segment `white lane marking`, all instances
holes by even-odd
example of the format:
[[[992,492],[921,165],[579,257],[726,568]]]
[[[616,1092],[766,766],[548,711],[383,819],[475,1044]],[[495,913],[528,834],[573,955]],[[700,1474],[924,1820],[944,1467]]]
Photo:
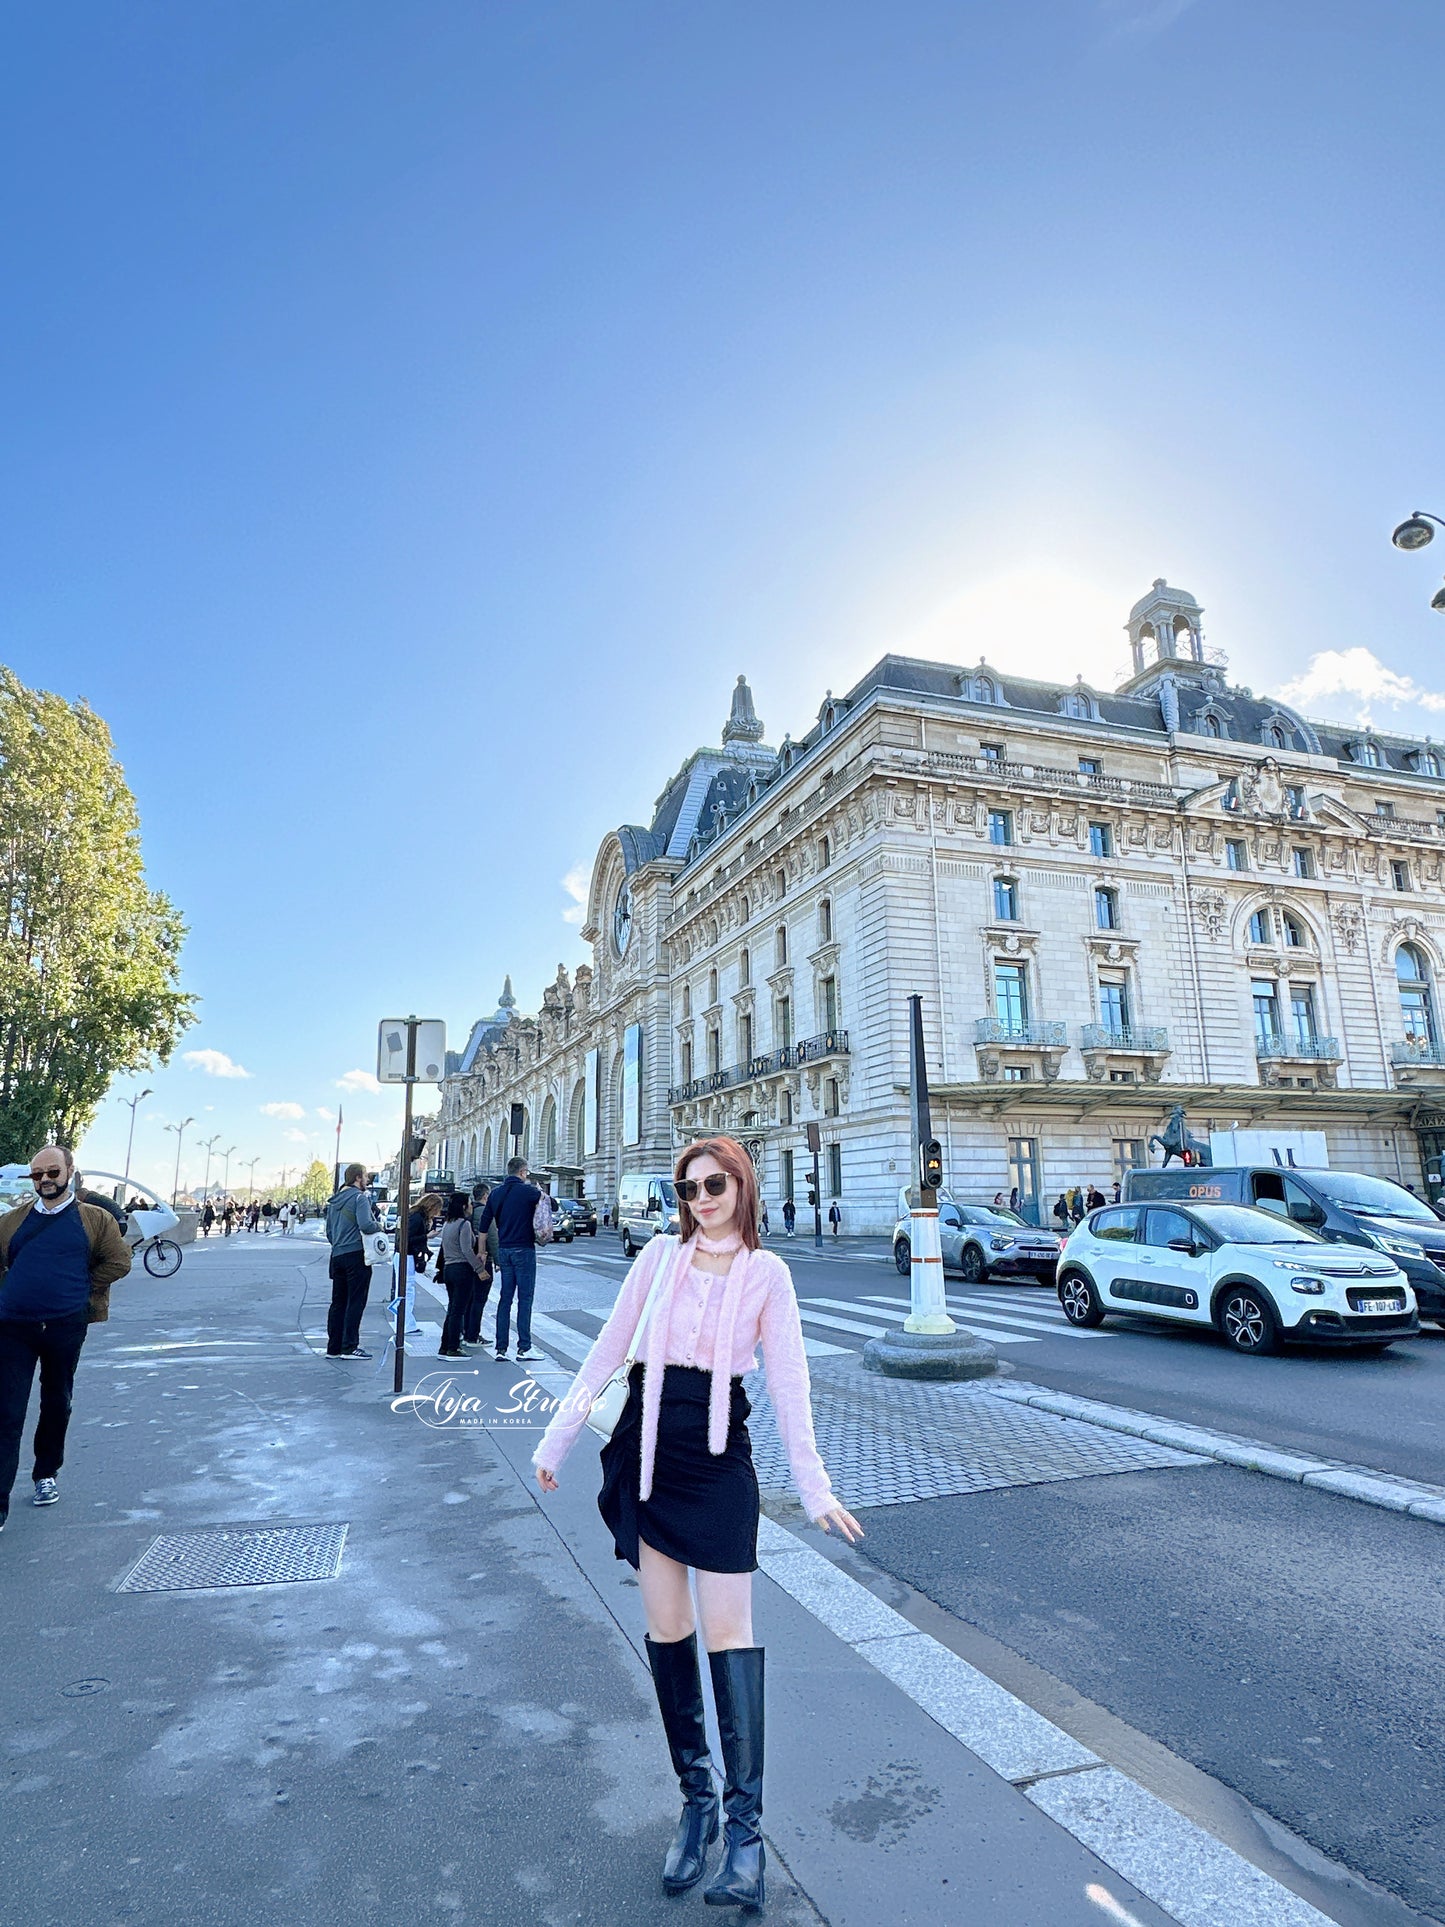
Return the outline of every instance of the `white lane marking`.
[[[950,1295],[946,1300],[949,1313],[967,1322],[972,1321],[990,1326],[995,1325],[1054,1336],[1093,1338],[1108,1338],[1116,1335],[1098,1331],[1081,1331],[1069,1324],[1062,1313],[1053,1318],[1046,1313],[1036,1312],[1031,1315],[1013,1310],[1001,1311],[979,1305],[972,1300],[961,1300]],[[895,1297],[871,1297],[861,1302],[907,1307],[911,1300]]]
[[[592,1340],[556,1319],[538,1312],[534,1309],[531,1322],[534,1339],[540,1336],[551,1350],[557,1351],[576,1365],[580,1365],[591,1349]]]
[[[825,1328],[858,1334],[867,1337],[878,1337],[894,1327],[896,1322],[883,1312],[876,1313],[877,1322],[866,1324],[858,1320],[829,1315],[809,1309],[813,1304],[832,1305],[854,1311],[865,1309],[853,1301],[836,1301],[825,1299],[809,1299],[800,1302],[800,1315],[804,1325],[815,1324]],[[1001,1332],[991,1336],[995,1342],[1003,1344],[1020,1344],[1041,1342],[1040,1338]]]
[[[899,1614],[806,1542],[765,1516],[760,1523],[758,1557],[764,1574],[893,1683],[945,1731],[980,1758],[1183,1927],[1214,1927],[1247,1922],[1253,1927],[1331,1927],[1326,1915],[1086,1748],[1031,1707]],[[1123,1923],[1130,1916],[1096,1883],[1088,1897]]]

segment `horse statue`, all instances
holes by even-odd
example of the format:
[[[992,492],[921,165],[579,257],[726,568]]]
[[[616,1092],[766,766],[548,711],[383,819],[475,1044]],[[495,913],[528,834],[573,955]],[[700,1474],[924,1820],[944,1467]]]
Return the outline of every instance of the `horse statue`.
[[[1212,1165],[1212,1154],[1207,1144],[1202,1140],[1191,1136],[1186,1127],[1183,1104],[1175,1104],[1171,1110],[1168,1121],[1162,1134],[1151,1135],[1147,1143],[1151,1147],[1157,1144],[1164,1152],[1163,1166],[1167,1168],[1172,1158],[1178,1157],[1183,1164]]]

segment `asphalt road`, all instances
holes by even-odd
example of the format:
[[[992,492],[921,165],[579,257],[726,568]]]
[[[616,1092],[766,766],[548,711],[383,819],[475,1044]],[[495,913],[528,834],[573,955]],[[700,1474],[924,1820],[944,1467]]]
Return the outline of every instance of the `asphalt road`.
[[[869,1510],[865,1551],[871,1561],[1228,1786],[1318,1850],[1430,1918],[1445,1917],[1445,1773],[1437,1740],[1445,1713],[1445,1538],[1438,1527],[1219,1465],[1193,1471],[1105,1476]],[[995,1341],[1008,1368],[1043,1384],[1445,1483],[1445,1333],[1399,1344],[1383,1359],[1292,1351],[1270,1359],[1237,1358],[1206,1336],[1112,1323],[1097,1335],[1066,1327],[1050,1290],[1029,1286],[968,1287],[949,1281],[958,1313]],[[801,1240],[786,1245],[810,1346],[860,1349],[869,1331],[901,1318],[907,1288],[884,1253],[855,1244],[817,1253]],[[546,1258],[538,1304],[583,1336],[594,1333],[625,1266],[605,1236]]]
[[[1051,1287],[997,1281],[975,1288],[950,1274],[947,1291],[955,1317],[996,1344],[1006,1367],[1043,1385],[1445,1486],[1445,1332],[1431,1327],[1378,1357],[1294,1348],[1268,1358],[1246,1358],[1227,1352],[1213,1335],[1113,1317],[1096,1333],[1079,1333],[1066,1325]],[[883,1241],[850,1241],[816,1254],[810,1239],[771,1241],[793,1268],[806,1334],[814,1340],[860,1350],[871,1328],[882,1329],[903,1316],[909,1283],[895,1271]],[[597,1271],[610,1278],[624,1269],[617,1245],[605,1233],[563,1250],[553,1262],[566,1268],[594,1254]]]

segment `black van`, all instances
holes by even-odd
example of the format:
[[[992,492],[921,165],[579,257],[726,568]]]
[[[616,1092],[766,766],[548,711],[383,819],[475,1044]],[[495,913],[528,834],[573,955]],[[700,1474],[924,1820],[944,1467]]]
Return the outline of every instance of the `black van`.
[[[1422,1316],[1445,1329],[1445,1226],[1423,1200],[1391,1180],[1345,1171],[1274,1166],[1221,1167],[1172,1165],[1166,1169],[1132,1170],[1126,1175],[1123,1198],[1132,1202],[1160,1198],[1251,1204],[1289,1218],[1333,1241],[1372,1246],[1387,1252],[1410,1281]]]

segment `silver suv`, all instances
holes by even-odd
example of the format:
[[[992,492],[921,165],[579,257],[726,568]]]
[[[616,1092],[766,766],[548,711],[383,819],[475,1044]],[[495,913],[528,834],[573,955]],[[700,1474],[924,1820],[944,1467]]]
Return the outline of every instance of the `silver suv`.
[[[1056,1234],[1036,1228],[1005,1207],[966,1205],[945,1201],[939,1204],[939,1225],[944,1267],[960,1272],[967,1282],[981,1283],[993,1275],[1053,1284],[1062,1241]],[[912,1259],[909,1220],[905,1217],[894,1226],[893,1249],[896,1267],[903,1275],[909,1274]]]

